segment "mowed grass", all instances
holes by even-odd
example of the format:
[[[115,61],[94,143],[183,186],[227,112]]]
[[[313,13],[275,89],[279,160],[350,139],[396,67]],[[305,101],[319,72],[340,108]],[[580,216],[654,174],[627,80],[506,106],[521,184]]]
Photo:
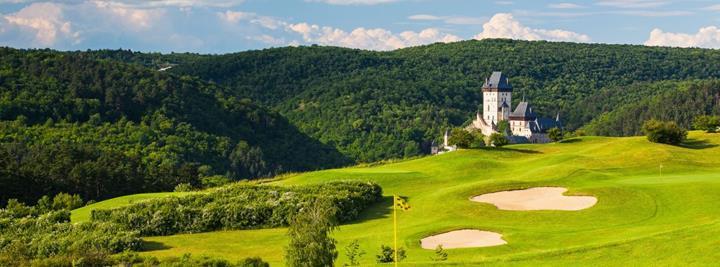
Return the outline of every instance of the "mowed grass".
[[[408,197],[412,209],[399,213],[399,243],[407,249],[408,258],[401,264],[408,266],[422,266],[439,264],[430,260],[433,251],[420,248],[419,240],[429,235],[457,229],[480,229],[502,233],[507,245],[483,248],[449,249],[447,265],[520,265],[525,266],[548,265],[610,266],[625,265],[712,265],[720,261],[720,135],[691,132],[689,144],[683,147],[649,143],[644,137],[615,138],[597,137],[583,137],[556,144],[532,145],[514,145],[501,149],[462,150],[446,154],[370,167],[357,167],[296,174],[272,183],[282,185],[312,184],[335,180],[367,180],[380,183],[386,196],[397,194]],[[201,254],[236,260],[251,256],[259,256],[277,266],[282,265],[284,248],[287,244],[286,229],[262,229],[258,230],[228,231],[146,238],[148,251],[141,254],[160,257],[179,256],[184,253]],[[594,207],[579,211],[502,211],[489,204],[471,202],[468,198],[483,193],[536,186],[560,186],[569,188],[570,195],[593,195],[599,199]],[[366,253],[362,259],[362,265],[373,265],[381,244],[392,245],[391,197],[386,197],[384,201],[364,212],[359,220],[339,227],[333,236],[338,240],[338,266],[347,261],[342,249],[356,238]]]

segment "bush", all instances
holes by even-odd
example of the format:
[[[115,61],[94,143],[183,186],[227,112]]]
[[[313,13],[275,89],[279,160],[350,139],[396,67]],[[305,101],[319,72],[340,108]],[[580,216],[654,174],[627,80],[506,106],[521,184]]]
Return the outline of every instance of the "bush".
[[[245,259],[239,263],[239,267],[269,267],[270,265],[259,257],[251,257]]]
[[[353,240],[352,242],[348,244],[345,248],[345,254],[349,260],[349,264],[347,263],[346,262],[345,266],[359,266],[360,264],[359,260],[365,253],[364,251],[360,249],[359,241],[357,240]]]
[[[548,138],[554,142],[557,142],[562,140],[563,138],[563,134],[561,130],[559,128],[555,127],[548,130],[547,135],[548,133]]]
[[[467,131],[465,129],[459,128],[454,128],[452,130],[448,141],[449,145],[457,145],[457,147],[462,148],[469,148],[474,139],[473,135],[472,135]]]
[[[493,133],[489,138],[489,144],[496,147],[501,147],[508,144],[510,142],[509,141],[503,134],[499,133]]]
[[[718,129],[720,126],[720,117],[718,116],[701,115],[696,117],[695,117],[692,124],[694,129],[699,130],[703,130],[709,133],[715,133]]]
[[[53,198],[53,202],[52,207],[55,210],[59,210],[63,209],[72,210],[83,206],[83,202],[79,195],[75,194],[76,195],[72,195],[65,193],[59,193]]]
[[[194,190],[194,188],[188,183],[181,183],[175,186],[173,191],[176,192],[190,192]]]
[[[645,122],[642,127],[643,132],[645,133],[649,141],[657,143],[671,144],[676,145],[682,143],[685,139],[687,135],[687,131],[679,126],[674,122],[670,121],[660,121],[652,119]]]
[[[368,206],[380,200],[382,196],[382,190],[377,184],[365,182],[334,182],[316,185],[287,187],[244,184],[240,183],[218,188],[208,193],[201,193],[180,197],[170,197],[145,201],[112,210],[92,210],[90,220],[116,223],[127,229],[137,230],[143,235],[169,235],[179,233],[190,233],[205,232],[226,229],[254,229],[287,226],[290,218],[301,209],[310,206],[316,199],[323,199],[332,202],[338,210],[337,221],[344,222],[354,219]]]
[[[442,245],[438,245],[435,249],[435,253],[434,257],[430,258],[434,261],[445,261],[448,259],[448,255],[446,251],[443,249]]]
[[[376,259],[378,263],[387,263],[394,262],[394,255],[395,251],[392,247],[383,245],[381,245],[381,249],[380,254],[376,255]],[[406,258],[406,252],[404,248],[399,248],[398,251],[398,262],[399,262]]]

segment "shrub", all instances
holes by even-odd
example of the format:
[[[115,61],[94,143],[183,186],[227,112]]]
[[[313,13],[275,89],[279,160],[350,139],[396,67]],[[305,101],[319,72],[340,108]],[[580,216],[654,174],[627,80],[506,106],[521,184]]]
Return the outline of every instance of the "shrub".
[[[671,144],[675,145],[679,144],[684,141],[687,135],[687,131],[679,126],[674,122],[670,121],[660,121],[652,119],[645,122],[642,127],[643,132],[645,133],[649,141],[657,143]]]
[[[345,248],[345,254],[347,257],[350,263],[348,265],[346,262],[345,266],[358,266],[360,265],[359,258],[363,256],[365,253],[364,251],[360,249],[359,241],[357,240],[353,240],[352,242],[348,244]]]
[[[194,188],[188,183],[181,183],[175,186],[173,191],[176,192],[190,192],[194,190]]]
[[[127,229],[137,230],[143,235],[169,235],[179,233],[192,233],[212,231],[224,229],[254,229],[287,226],[290,218],[302,208],[307,207],[317,199],[323,199],[332,202],[338,211],[336,215],[338,221],[345,222],[354,219],[368,206],[380,200],[382,196],[382,190],[377,184],[365,182],[334,182],[316,185],[288,187],[244,184],[240,183],[218,188],[208,193],[201,193],[180,197],[170,197],[150,200],[111,210],[92,210],[90,220],[117,223]]]
[[[446,261],[448,257],[448,256],[447,252],[443,249],[442,245],[438,245],[435,249],[435,256],[431,258],[434,261]]]
[[[555,127],[548,130],[547,135],[548,133],[548,138],[554,142],[557,142],[562,140],[563,138],[563,134],[561,130],[559,128]]]
[[[269,267],[270,265],[259,257],[251,257],[245,259],[239,263],[239,267]]]
[[[501,147],[508,144],[510,142],[509,141],[503,134],[499,133],[494,133],[489,137],[489,141],[490,145],[497,147]]]
[[[376,259],[378,263],[387,263],[394,262],[394,255],[395,251],[392,247],[383,245],[381,245],[381,249],[380,254],[376,255]],[[398,262],[399,262],[406,258],[406,253],[404,248],[399,248],[398,251]]]
[[[449,145],[457,145],[457,147],[462,148],[469,148],[474,139],[473,135],[472,135],[467,131],[465,129],[459,128],[454,128],[452,130],[448,141]]]
[[[65,193],[59,193],[53,198],[53,202],[52,207],[55,210],[59,210],[63,209],[72,210],[83,206],[83,202],[79,195],[75,194],[76,195],[72,195]]]
[[[701,115],[696,117],[695,117],[692,124],[694,129],[699,130],[703,130],[709,133],[715,133],[718,129],[720,126],[720,117],[718,116]]]

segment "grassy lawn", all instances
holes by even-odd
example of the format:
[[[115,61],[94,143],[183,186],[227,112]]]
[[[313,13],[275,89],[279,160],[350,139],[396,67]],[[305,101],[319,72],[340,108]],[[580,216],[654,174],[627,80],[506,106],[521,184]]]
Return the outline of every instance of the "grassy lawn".
[[[426,236],[451,230],[472,228],[502,233],[507,245],[483,248],[450,249],[447,265],[580,265],[585,266],[652,265],[678,265],[695,264],[708,265],[720,261],[720,204],[720,135],[691,132],[689,145],[682,147],[648,143],[644,137],[617,138],[585,137],[556,144],[534,145],[514,145],[501,149],[462,150],[446,154],[370,167],[355,167],[296,174],[272,183],[283,185],[310,184],[333,180],[357,179],[375,181],[381,185],[387,197],[395,193],[408,197],[412,209],[399,213],[399,241],[408,251],[405,266],[432,265],[433,251],[420,248],[419,240]],[[159,257],[176,256],[186,253],[211,255],[235,260],[251,256],[260,256],[275,266],[282,265],[283,249],[287,242],[284,229],[229,231],[146,238],[148,251],[142,253]],[[569,194],[592,195],[598,197],[598,203],[591,208],[579,211],[501,211],[491,205],[468,201],[471,196],[493,191],[524,188],[535,186],[560,186],[570,188]],[[340,226],[334,234],[339,249],[338,266],[346,262],[343,247],[356,238],[364,251],[363,265],[373,265],[381,244],[392,244],[391,198],[366,211],[358,221]],[[114,199],[112,204],[99,203],[83,209],[105,208],[131,201]],[[73,220],[81,220],[84,212],[73,213]]]

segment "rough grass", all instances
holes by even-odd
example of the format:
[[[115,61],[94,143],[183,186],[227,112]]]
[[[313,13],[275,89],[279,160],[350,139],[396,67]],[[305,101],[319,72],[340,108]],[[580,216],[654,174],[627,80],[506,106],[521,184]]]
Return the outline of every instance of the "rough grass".
[[[503,149],[463,150],[446,154],[370,167],[355,167],[297,174],[271,183],[285,185],[308,184],[341,179],[371,180],[380,184],[388,197],[395,193],[408,197],[412,209],[399,213],[399,242],[409,251],[405,266],[433,265],[430,259],[434,251],[421,249],[419,240],[426,236],[451,230],[472,228],[500,232],[509,244],[495,247],[448,250],[448,265],[580,265],[584,266],[651,265],[712,265],[720,260],[720,215],[720,134],[690,133],[691,146],[682,147],[648,143],[644,137],[617,138],[585,137],[563,143],[539,145],[513,145]],[[160,257],[180,255],[184,253],[203,254],[237,260],[250,256],[259,256],[275,265],[282,265],[283,250],[287,242],[284,229],[230,231],[145,238],[148,251],[142,253]],[[560,186],[570,188],[569,195],[595,195],[599,202],[590,209],[579,211],[502,211],[489,204],[468,201],[471,196],[500,190],[526,188],[535,186]],[[346,260],[343,254],[343,247],[356,238],[367,253],[362,260],[363,265],[375,264],[374,255],[378,253],[381,244],[392,244],[391,198],[367,210],[359,220],[341,226],[335,233],[340,254],[337,265],[342,265]],[[100,202],[95,208],[117,205]]]

